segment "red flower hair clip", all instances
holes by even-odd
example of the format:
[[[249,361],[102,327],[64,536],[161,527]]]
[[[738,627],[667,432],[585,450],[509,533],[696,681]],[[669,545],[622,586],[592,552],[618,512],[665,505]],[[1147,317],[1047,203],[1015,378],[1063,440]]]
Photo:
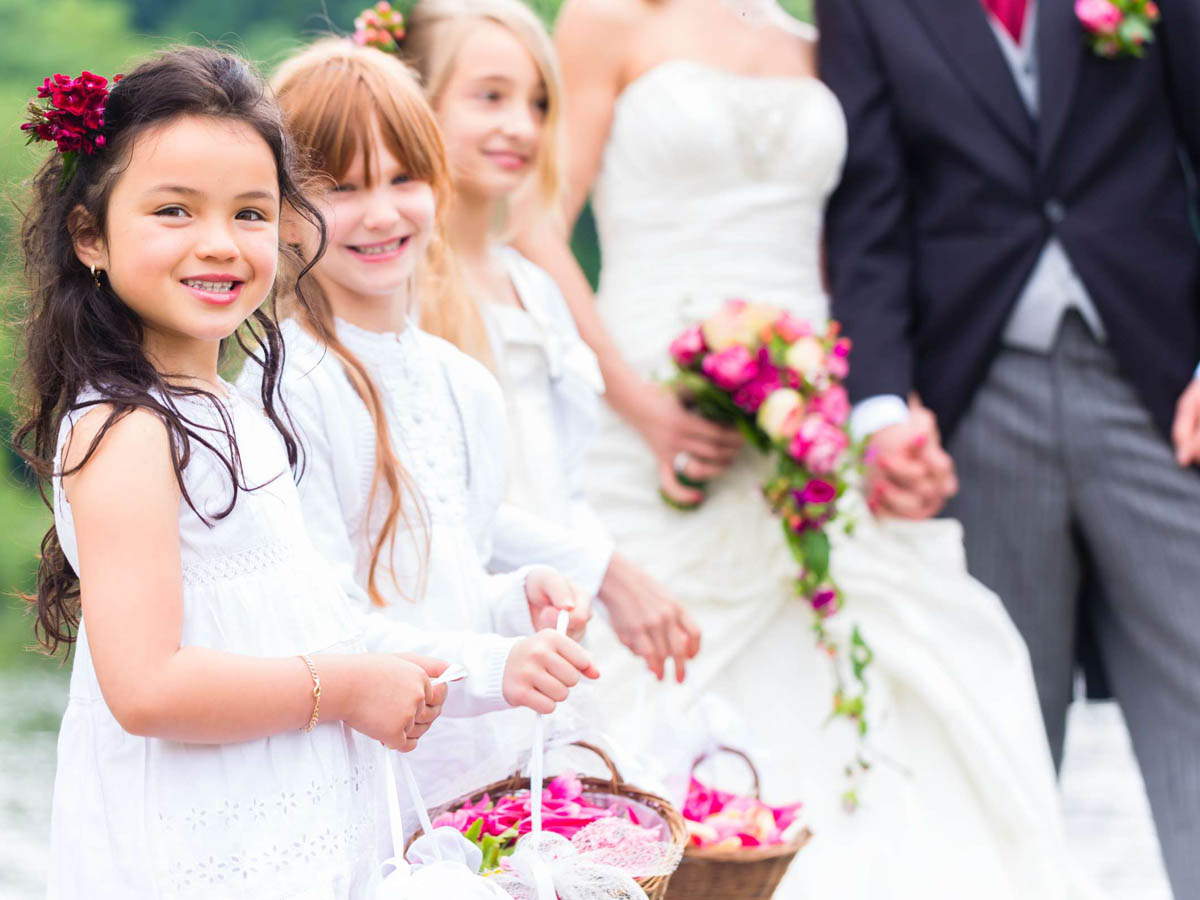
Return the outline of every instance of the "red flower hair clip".
[[[109,80],[84,70],[76,79],[58,73],[46,79],[37,90],[37,99],[30,101],[28,108],[29,119],[19,127],[28,134],[28,144],[37,141],[54,141],[63,158],[63,172],[59,188],[63,190],[77,169],[79,154],[91,155],[104,146],[106,140],[103,132],[105,107],[109,96]],[[120,74],[113,78],[114,84],[122,78]]]
[[[354,21],[355,29],[352,40],[356,45],[372,47],[391,53],[396,53],[405,36],[405,25],[403,13],[393,8],[386,0],[381,1],[364,10]]]

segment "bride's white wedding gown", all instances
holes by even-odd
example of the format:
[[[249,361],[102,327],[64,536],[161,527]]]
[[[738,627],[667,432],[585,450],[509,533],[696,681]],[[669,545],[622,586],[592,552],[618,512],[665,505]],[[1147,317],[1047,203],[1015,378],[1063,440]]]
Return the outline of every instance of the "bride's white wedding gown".
[[[1066,860],[1055,784],[1025,648],[998,599],[967,575],[957,522],[876,522],[859,502],[855,536],[836,540],[833,572],[849,598],[834,627],[844,634],[857,622],[877,654],[871,673],[872,747],[878,763],[861,787],[858,812],[842,812],[843,770],[855,747],[847,722],[826,724],[831,695],[829,666],[814,649],[807,612],[788,590],[797,569],[759,493],[759,462],[751,449],[711,488],[701,509],[681,514],[659,501],[655,458],[636,433],[608,410],[589,462],[589,496],[621,549],[684,600],[703,628],[703,646],[684,688],[652,685],[643,665],[602,634],[599,649],[609,727],[627,743],[664,739],[655,721],[678,721],[678,712],[696,692],[715,693],[741,710],[761,766],[768,800],[806,802],[816,837],[797,858],[777,898],[1059,898],[1090,895]],[[648,377],[663,370],[671,338],[734,296],[782,305],[820,325],[829,313],[820,270],[824,202],[839,180],[846,139],[844,116],[833,94],[815,78],[749,78],[699,63],[678,60],[659,65],[635,81],[619,96],[593,199],[604,261],[597,307],[626,360]]]

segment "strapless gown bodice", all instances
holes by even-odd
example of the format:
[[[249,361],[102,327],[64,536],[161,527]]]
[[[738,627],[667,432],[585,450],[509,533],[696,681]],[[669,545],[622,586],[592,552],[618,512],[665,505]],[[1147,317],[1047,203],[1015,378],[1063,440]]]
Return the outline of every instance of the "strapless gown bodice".
[[[625,323],[613,333],[639,332],[658,343],[658,353],[680,326],[712,312],[726,298],[742,296],[791,308],[807,318],[821,320],[828,314],[819,261],[824,203],[838,182],[846,150],[846,124],[840,105],[827,87],[815,78],[746,76],[698,62],[675,60],[657,65],[630,84],[616,102],[610,134],[593,194],[593,206],[603,254],[600,314]],[[622,346],[635,365],[643,361],[647,347]]]

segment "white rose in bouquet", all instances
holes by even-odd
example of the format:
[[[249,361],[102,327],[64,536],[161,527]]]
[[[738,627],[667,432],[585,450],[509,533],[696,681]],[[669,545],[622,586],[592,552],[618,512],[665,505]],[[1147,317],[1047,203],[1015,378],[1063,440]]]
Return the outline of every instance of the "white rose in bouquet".
[[[803,398],[795,389],[781,388],[771,392],[764,401],[757,414],[757,424],[773,441],[786,440],[796,433],[803,419],[805,411]]]
[[[821,342],[816,337],[801,337],[787,350],[784,361],[787,366],[797,372],[811,383],[823,368],[825,361],[825,350]]]

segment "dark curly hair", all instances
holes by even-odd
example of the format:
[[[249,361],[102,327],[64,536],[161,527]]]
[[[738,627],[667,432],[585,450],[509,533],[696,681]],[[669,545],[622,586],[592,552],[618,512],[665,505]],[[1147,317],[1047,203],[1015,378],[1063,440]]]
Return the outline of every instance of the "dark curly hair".
[[[14,446],[35,472],[44,501],[51,503],[47,487],[53,477],[73,474],[89,461],[111,426],[134,410],[145,409],[159,417],[169,432],[173,470],[186,503],[201,516],[182,475],[197,444],[215,453],[228,473],[232,487],[228,504],[212,518],[228,516],[245,485],[231,421],[223,405],[206,390],[173,384],[151,365],[143,350],[143,324],[102,279],[99,284],[76,256],[75,239],[84,227],[105,235],[108,202],[113,188],[128,162],[133,142],[146,130],[185,115],[245,122],[265,141],[275,158],[282,205],[318,228],[324,250],[326,225],[304,193],[298,155],[267,85],[244,59],[210,47],[168,50],[136,67],[111,89],[104,116],[104,146],[93,155],[80,155],[77,170],[63,186],[63,156],[54,151],[32,179],[32,201],[22,223],[22,245],[29,296],[20,391],[25,414],[13,437]],[[26,598],[36,608],[38,640],[49,654],[74,642],[80,619],[80,585],[52,525],[42,541],[36,594]],[[283,439],[292,469],[300,464],[300,450],[277,387],[285,356],[272,297],[235,334],[236,342],[263,371],[261,401],[266,414]],[[79,464],[65,472],[55,457],[61,422],[72,411],[101,404],[111,408]],[[282,247],[281,281],[288,294],[304,302],[300,285],[316,259],[304,265],[286,247]],[[188,417],[176,400],[198,396],[211,402],[221,417],[222,428],[207,427]],[[99,391],[100,399],[80,400],[87,389]]]

